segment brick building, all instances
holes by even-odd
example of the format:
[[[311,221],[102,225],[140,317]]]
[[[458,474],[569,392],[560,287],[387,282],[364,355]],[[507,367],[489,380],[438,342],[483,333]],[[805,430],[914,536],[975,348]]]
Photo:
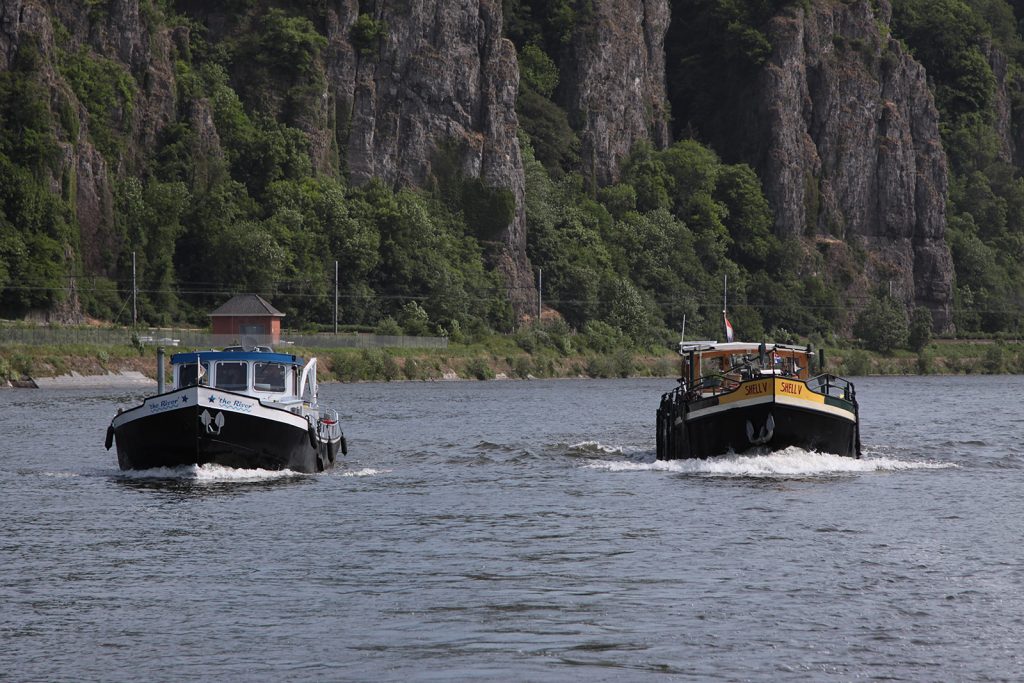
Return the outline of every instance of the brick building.
[[[275,344],[280,341],[281,319],[286,316],[260,296],[253,294],[238,294],[208,315],[212,320],[212,330],[214,335],[232,336],[242,343],[244,336],[258,344]]]

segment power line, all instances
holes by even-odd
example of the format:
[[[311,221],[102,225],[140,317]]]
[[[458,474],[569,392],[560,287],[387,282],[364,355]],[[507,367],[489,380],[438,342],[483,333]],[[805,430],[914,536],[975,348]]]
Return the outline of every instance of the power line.
[[[65,277],[74,284],[78,293],[112,293],[126,297],[134,303],[138,294],[171,296],[182,298],[205,296],[227,296],[253,289],[240,287],[236,284],[211,281],[194,281],[178,282],[175,288],[148,289],[135,287],[109,289],[95,284],[99,276],[71,275]],[[294,299],[330,299],[330,279],[285,279],[273,282],[254,293],[270,297],[286,297]],[[745,307],[764,312],[793,309],[818,312],[831,311],[844,311],[865,306],[873,300],[873,296],[865,294],[858,296],[847,296],[840,304],[773,303],[742,301],[733,303],[735,307]],[[401,292],[372,291],[367,293],[337,293],[338,300],[353,301],[381,300],[426,301],[437,298],[438,294]],[[677,299],[655,299],[649,302],[661,308],[683,308],[716,311],[719,305],[716,294],[700,293],[691,298]],[[597,306],[614,304],[616,299],[598,298],[554,298],[547,295],[543,302],[556,309],[562,306]],[[535,287],[513,286],[468,292],[458,298],[471,301],[484,302],[508,292],[536,290]],[[953,307],[949,309],[952,314],[968,313],[990,315],[996,314],[1007,315],[1024,313],[1024,306],[1018,308],[972,308]],[[67,291],[68,287],[8,283],[0,291],[45,292],[57,293]],[[320,286],[321,291],[303,292],[295,289],[313,288]],[[91,287],[84,283],[91,280]]]
[[[131,293],[154,295],[176,296],[182,298],[201,296],[228,296],[238,293],[242,288],[225,286],[220,289],[166,289],[122,288],[84,287],[79,284],[75,290],[81,293],[113,293],[126,297],[126,303],[131,301]],[[844,311],[871,303],[873,296],[849,297],[843,304],[783,303],[779,304],[740,302],[733,302],[734,309],[744,307],[764,312],[783,310],[816,311]],[[428,301],[438,298],[438,294],[391,293],[374,291],[367,293],[338,294],[338,300],[353,301],[383,300],[388,301]],[[720,304],[715,298],[707,297],[703,300],[687,299],[654,300],[650,303],[663,308],[682,307],[690,309],[717,311]],[[295,299],[331,299],[329,291],[313,292],[293,292],[282,286],[252,292],[266,297],[277,296]],[[544,304],[556,309],[565,306],[597,306],[615,304],[615,299],[594,298],[586,299],[545,297]],[[985,315],[999,314],[1003,315],[1024,314],[1024,305],[1020,308],[972,308],[950,307],[951,314],[971,313]],[[67,287],[19,285],[9,285],[0,290],[48,292],[65,292]],[[478,302],[490,301],[497,295],[509,290],[496,289],[487,294],[476,294],[457,297],[461,299]],[[521,287],[510,290],[528,289]]]

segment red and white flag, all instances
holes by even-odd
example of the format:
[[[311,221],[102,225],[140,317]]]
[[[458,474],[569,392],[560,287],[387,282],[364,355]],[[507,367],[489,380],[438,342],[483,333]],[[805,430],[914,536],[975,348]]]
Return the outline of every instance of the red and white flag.
[[[723,317],[725,326],[725,330],[727,342],[734,342],[734,335],[733,328],[726,315],[723,312]]]

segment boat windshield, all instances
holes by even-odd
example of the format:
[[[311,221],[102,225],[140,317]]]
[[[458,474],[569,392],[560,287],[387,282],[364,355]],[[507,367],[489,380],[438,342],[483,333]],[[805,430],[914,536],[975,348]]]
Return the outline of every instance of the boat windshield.
[[[286,366],[281,363],[273,363],[257,362],[253,364],[254,370],[254,387],[256,391],[263,391],[280,393],[286,391]]]
[[[248,364],[245,362],[236,362],[227,361],[216,363],[215,382],[216,388],[232,391],[239,391],[247,389],[248,385]]]
[[[198,364],[183,364],[178,367],[178,388],[182,388],[199,384],[207,384],[209,375],[209,364],[206,362]]]
[[[714,352],[697,354],[698,364],[696,368],[697,373],[694,379],[722,377],[727,377],[737,380],[745,380],[765,375],[775,375],[789,377],[808,378],[809,355],[804,352],[798,352],[788,349],[773,349],[763,355],[756,353],[732,353]],[[683,358],[683,378],[689,377],[689,359]]]

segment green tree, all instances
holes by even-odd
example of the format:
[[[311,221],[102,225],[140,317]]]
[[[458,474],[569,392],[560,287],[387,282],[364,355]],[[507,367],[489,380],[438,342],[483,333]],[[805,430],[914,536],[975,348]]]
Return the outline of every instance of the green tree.
[[[425,196],[409,190],[392,193],[379,183],[371,183],[359,193],[380,233],[380,261],[369,277],[370,284],[387,302],[382,312],[392,312],[401,300],[420,300],[430,319],[445,327],[456,321],[469,328],[493,327],[506,330],[509,324],[507,301],[500,302],[498,274],[485,270],[482,251],[478,242],[466,234],[466,226],[440,206],[430,202]]]
[[[931,311],[923,307],[918,307],[913,310],[908,330],[908,346],[911,350],[920,353],[930,343],[932,334],[933,318]]]
[[[166,183],[152,180],[144,186],[137,178],[128,178],[117,186],[116,201],[118,232],[125,235],[125,245],[118,262],[118,271],[126,275],[131,273],[132,257],[134,252],[138,286],[141,291],[139,298],[139,311],[141,320],[154,324],[168,325],[179,319],[176,274],[173,258],[176,243],[185,230],[181,222],[191,195],[182,182]]]
[[[733,261],[751,270],[762,270],[769,266],[771,258],[781,246],[772,231],[774,219],[770,206],[762,191],[760,180],[749,166],[742,164],[731,166],[722,166],[717,175],[713,196],[725,209],[724,222],[731,238],[728,255]]]
[[[853,330],[854,334],[862,340],[869,349],[883,353],[887,353],[895,349],[904,347],[907,343],[908,333],[907,322],[902,308],[892,297],[877,297],[858,315]]]
[[[369,14],[361,13],[353,23],[350,34],[353,47],[363,55],[372,55],[379,47],[381,40],[387,36],[387,26],[385,21],[373,19]]]
[[[4,155],[0,153],[0,281],[7,286],[0,293],[0,312],[9,317],[20,316],[33,309],[48,309],[64,299],[69,271],[68,253],[77,243],[73,235],[75,228],[70,208],[27,170],[14,164]]]
[[[531,43],[523,47],[519,56],[520,71],[523,82],[535,92],[545,98],[551,98],[558,84],[559,77],[557,66],[539,46]]]
[[[429,316],[425,310],[416,301],[410,301],[403,305],[400,311],[399,323],[406,334],[416,336],[421,336],[429,333],[430,321]]]
[[[516,102],[516,109],[521,129],[527,136],[537,159],[554,175],[560,176],[575,167],[578,163],[579,139],[569,123],[566,113],[553,102],[534,90],[526,83],[522,82]]]
[[[27,167],[37,174],[55,165],[58,150],[53,121],[48,104],[48,93],[42,82],[42,60],[37,39],[32,33],[26,33],[22,37],[8,71],[0,72],[0,154],[5,155],[7,162]]]

